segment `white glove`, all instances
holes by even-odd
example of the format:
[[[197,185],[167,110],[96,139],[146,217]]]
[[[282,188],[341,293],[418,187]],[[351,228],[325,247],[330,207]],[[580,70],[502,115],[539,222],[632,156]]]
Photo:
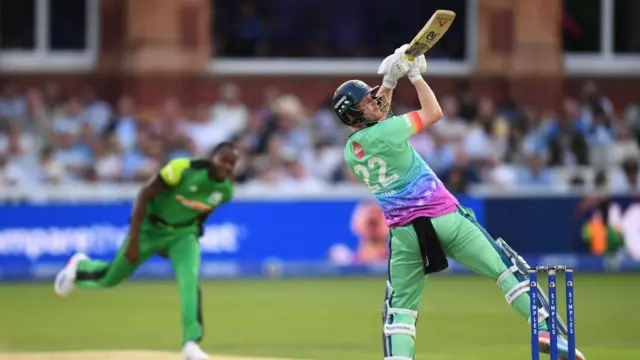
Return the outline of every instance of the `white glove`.
[[[409,62],[410,66],[408,73],[408,78],[413,85],[416,81],[423,79],[422,73],[426,72],[427,68],[427,63],[424,54],[413,60],[413,61]]]
[[[383,86],[392,89],[394,89],[397,83],[397,80],[406,75],[411,68],[410,63],[403,54],[406,49],[409,45],[405,44],[395,50],[393,54],[388,56],[383,60],[378,69],[378,74],[384,74],[383,81]]]

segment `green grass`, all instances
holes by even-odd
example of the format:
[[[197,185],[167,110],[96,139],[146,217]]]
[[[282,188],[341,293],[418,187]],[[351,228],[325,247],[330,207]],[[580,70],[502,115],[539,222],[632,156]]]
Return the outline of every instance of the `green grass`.
[[[381,359],[381,311],[384,285],[384,279],[328,279],[324,280],[282,280],[211,282],[203,283],[205,330],[203,348],[212,353],[336,360]],[[181,335],[178,296],[174,282],[129,282],[110,290],[78,290],[66,299],[56,298],[50,284],[0,285],[0,352],[103,349],[139,349],[178,350]],[[430,278],[422,303],[418,327],[417,358],[434,360],[457,359],[530,359],[528,324],[509,307],[495,283],[473,276],[435,276]],[[575,292],[577,345],[591,359],[622,360],[640,358],[640,314],[636,305],[640,296],[640,275],[588,275],[577,273]],[[559,303],[564,309],[564,290],[559,287]]]

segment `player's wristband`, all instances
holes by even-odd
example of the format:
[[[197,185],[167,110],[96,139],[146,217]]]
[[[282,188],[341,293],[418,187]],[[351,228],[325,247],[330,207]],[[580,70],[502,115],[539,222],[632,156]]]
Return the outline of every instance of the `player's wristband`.
[[[423,80],[423,78],[421,74],[419,73],[415,73],[417,74],[409,74],[408,79],[409,77],[410,82],[413,84],[419,80]]]
[[[387,76],[386,75],[383,79],[382,85],[387,88],[392,89],[394,89],[395,88],[397,84],[397,80],[392,79]]]

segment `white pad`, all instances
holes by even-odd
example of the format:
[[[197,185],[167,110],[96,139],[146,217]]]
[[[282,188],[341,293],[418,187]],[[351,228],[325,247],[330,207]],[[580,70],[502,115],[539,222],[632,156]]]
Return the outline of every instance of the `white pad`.
[[[389,308],[387,309],[387,313],[388,315],[395,314],[404,314],[409,315],[415,318],[417,318],[418,314],[418,312],[413,310],[397,308]]]
[[[519,268],[515,265],[513,265],[500,275],[496,283],[497,283],[498,286],[501,286],[501,283],[509,276],[514,273],[519,272]]]
[[[510,305],[520,296],[528,292],[529,290],[529,282],[528,280],[518,283],[516,286],[509,290],[505,296],[506,301]]]
[[[407,357],[401,356],[392,356],[390,357],[385,357],[384,360],[413,360],[415,359]]]
[[[549,313],[542,307],[541,306],[538,310],[538,319],[539,323],[546,320],[549,316]],[[530,325],[531,321],[531,317],[528,318],[528,322]]]
[[[398,334],[402,334],[412,336],[415,340],[416,333],[416,329],[414,325],[405,324],[399,323],[394,324],[384,324],[384,335],[387,336]]]

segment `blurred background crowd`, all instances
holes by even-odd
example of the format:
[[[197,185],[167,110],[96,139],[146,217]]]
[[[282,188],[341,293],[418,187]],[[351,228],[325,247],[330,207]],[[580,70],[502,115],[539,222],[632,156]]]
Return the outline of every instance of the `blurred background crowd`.
[[[206,157],[215,145],[223,141],[235,141],[244,156],[237,170],[236,181],[247,186],[294,187],[314,190],[341,182],[357,182],[343,162],[343,145],[350,131],[336,120],[330,107],[330,93],[322,108],[308,108],[293,94],[282,93],[275,87],[265,89],[263,106],[248,108],[243,101],[243,95],[233,82],[222,85],[220,98],[193,108],[184,108],[177,98],[163,99],[153,111],[138,112],[133,99],[124,94],[111,104],[100,97],[100,90],[88,87],[81,93],[63,94],[56,83],[47,83],[21,91],[8,82],[0,94],[0,182],[1,186],[34,183],[115,182],[142,182],[153,174],[168,160],[182,156]],[[464,194],[471,187],[562,189],[582,187],[624,192],[640,190],[638,171],[640,136],[640,113],[638,105],[616,110],[594,82],[586,81],[581,92],[563,100],[561,109],[554,110],[533,108],[517,102],[498,104],[492,98],[471,92],[463,86],[454,94],[437,94],[444,112],[444,118],[431,128],[411,139],[411,143],[452,191]],[[397,114],[412,110],[412,106],[394,102],[391,110]]]
[[[238,167],[236,182],[255,187],[320,189],[336,183],[357,182],[343,164],[343,144],[350,131],[333,117],[329,92],[319,108],[303,103],[301,94],[286,93],[274,86],[265,88],[261,107],[250,107],[240,87],[232,82],[222,84],[218,96],[194,108],[183,105],[178,98],[153,98],[153,109],[137,107],[135,93],[113,97],[113,91],[86,86],[86,90],[67,94],[55,80],[22,86],[18,75],[16,82],[0,80],[0,184],[99,182],[142,182],[167,161],[178,156],[205,156],[220,141],[234,141],[245,155]],[[428,55],[430,60],[447,64],[472,62],[479,39],[471,35],[487,30],[497,43],[517,40],[500,38],[499,19],[510,18],[492,5],[469,0],[406,0],[403,7],[390,6],[386,0],[306,0],[260,0],[199,2],[202,11],[209,11],[210,21],[203,21],[194,2],[175,2],[158,8],[155,17],[174,27],[142,26],[132,13],[147,11],[140,2],[97,3],[85,0],[39,1],[1,1],[0,6],[0,60],[17,54],[16,68],[31,62],[35,75],[41,69],[35,59],[46,56],[40,67],[53,64],[59,55],[105,53],[105,58],[135,58],[135,51],[173,44],[178,54],[199,49],[216,64],[227,59],[261,60],[268,59],[381,59],[423,26],[426,16],[441,7],[457,12],[456,23]],[[445,93],[435,88],[445,115],[441,122],[411,140],[412,144],[450,189],[461,194],[474,188],[567,190],[574,187],[618,191],[639,190],[640,102],[616,109],[606,93],[601,93],[596,82],[586,80],[581,91],[570,94],[557,109],[530,107],[525,99],[515,97],[506,102],[472,91],[472,86],[459,85],[455,92]],[[559,37],[563,53],[592,56],[595,63],[640,53],[640,29],[637,25],[638,2],[626,0],[562,1]],[[416,103],[403,104],[401,99],[393,101],[392,113],[399,114],[415,109]],[[480,20],[496,25],[495,31],[477,28]],[[473,74],[449,79],[453,82],[476,80]],[[132,39],[146,39],[145,47],[126,43]],[[148,63],[139,64],[158,70],[151,56]],[[514,5],[512,16],[527,9]],[[93,70],[109,61],[93,62]],[[99,18],[103,27],[93,26]],[[268,66],[261,71],[270,76]]]

